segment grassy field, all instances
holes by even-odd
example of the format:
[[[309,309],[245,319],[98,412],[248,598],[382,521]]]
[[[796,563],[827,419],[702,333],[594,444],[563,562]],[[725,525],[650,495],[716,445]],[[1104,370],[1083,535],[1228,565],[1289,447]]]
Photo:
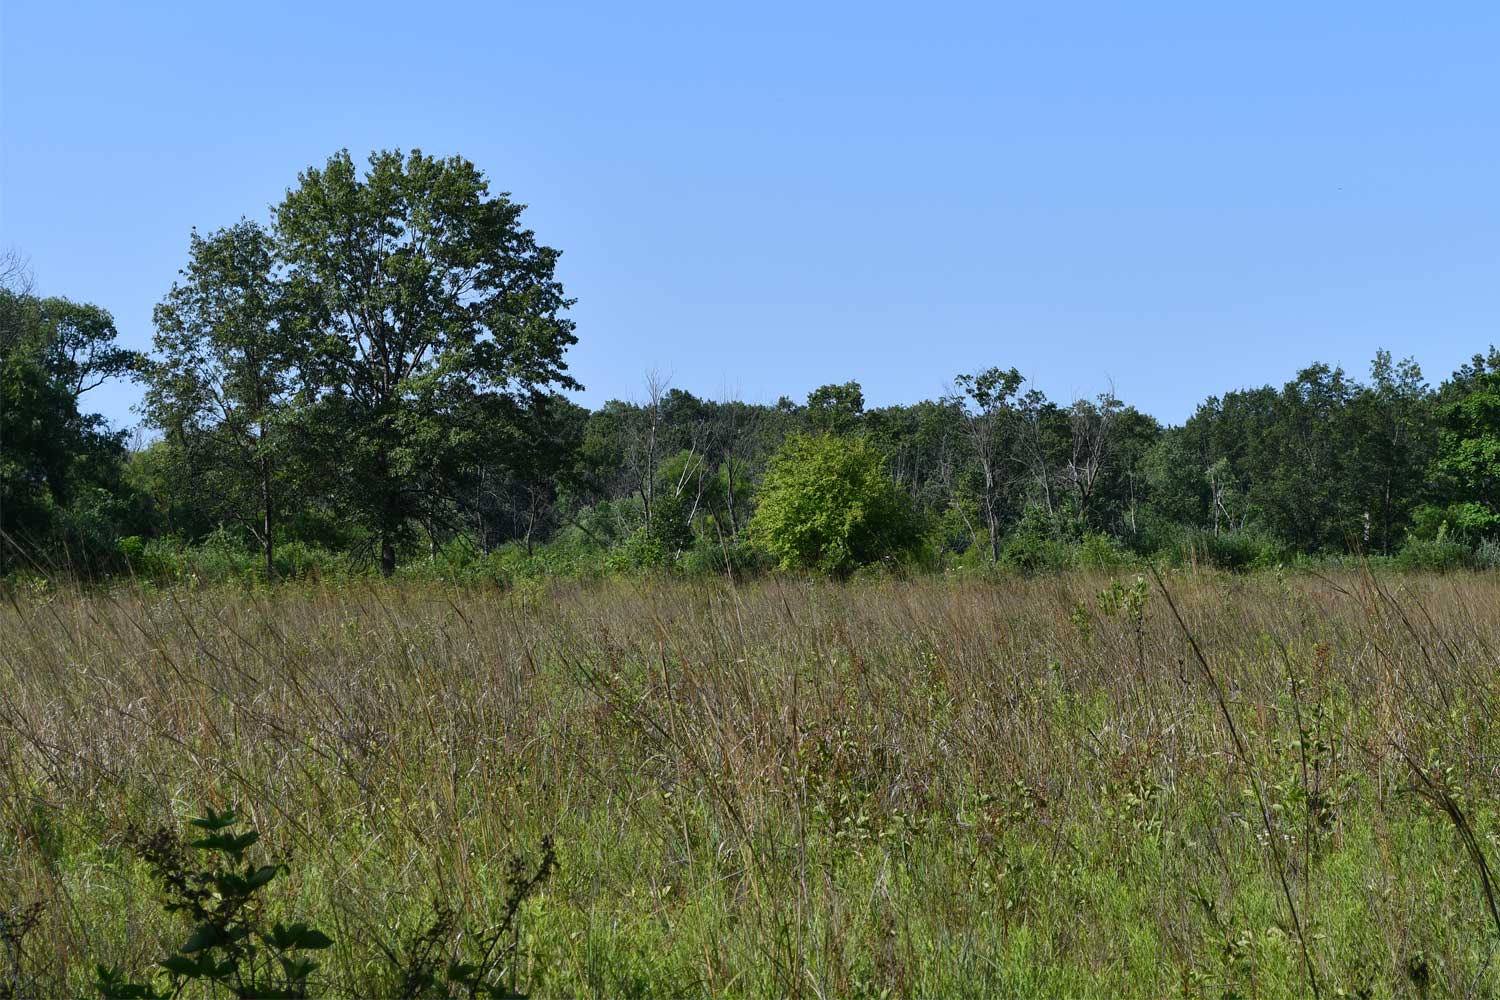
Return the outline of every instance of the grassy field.
[[[130,842],[141,831],[231,805],[262,832],[263,855],[290,865],[268,891],[273,915],[312,922],[333,937],[316,985],[331,996],[387,995],[437,907],[454,911],[440,947],[460,949],[504,910],[510,857],[538,858],[545,834],[555,842],[557,871],[519,910],[519,946],[506,976],[521,990],[547,996],[1476,996],[1500,991],[1499,922],[1487,885],[1500,831],[1500,577],[1290,577],[1181,574],[1154,581],[1082,575],[989,582],[681,584],[654,582],[503,592],[371,584],[16,595],[0,608],[0,902],[3,975],[47,995],[88,993],[96,960],[142,975],[184,938]],[[13,932],[26,912],[38,917],[24,938]]]

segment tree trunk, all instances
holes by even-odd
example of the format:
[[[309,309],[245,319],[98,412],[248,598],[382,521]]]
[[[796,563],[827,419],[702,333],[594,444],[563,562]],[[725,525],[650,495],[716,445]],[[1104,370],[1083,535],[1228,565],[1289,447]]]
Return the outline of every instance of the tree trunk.
[[[1385,555],[1390,555],[1390,537],[1392,518],[1392,495],[1391,480],[1387,478],[1385,486],[1382,516],[1382,550]]]
[[[997,565],[999,558],[999,541],[998,518],[995,508],[996,500],[996,477],[990,461],[982,456],[985,479],[984,507],[989,538],[990,556],[991,565]]]
[[[475,501],[475,512],[478,534],[482,552],[486,557],[490,552],[490,542],[485,521],[483,505],[484,501],[484,473],[481,467],[477,478],[478,486]]]
[[[534,488],[530,493],[530,502],[528,510],[528,516],[524,538],[528,559],[533,556],[533,532],[537,517],[537,506]]]
[[[391,537],[383,535],[381,539],[380,572],[382,577],[387,578],[393,576],[396,565],[396,555],[394,543]]]
[[[730,537],[737,540],[737,526],[734,497],[735,493],[734,468],[733,458],[729,455],[726,459],[726,499],[727,513],[730,529]]]
[[[263,530],[264,534],[264,550],[266,577],[268,581],[274,579],[276,575],[274,561],[274,531],[272,504],[268,489],[265,494]]]
[[[268,463],[263,458],[260,464],[261,480],[260,484],[261,490],[263,521],[263,545],[266,577],[268,581],[275,579],[274,552],[274,515],[270,481],[270,472]]]

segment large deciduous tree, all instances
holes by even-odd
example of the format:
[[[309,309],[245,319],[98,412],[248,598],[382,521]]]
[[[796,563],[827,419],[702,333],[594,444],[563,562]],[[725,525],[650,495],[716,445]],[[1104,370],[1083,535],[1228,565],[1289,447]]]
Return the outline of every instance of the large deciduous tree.
[[[1371,383],[1362,389],[1354,401],[1355,447],[1358,460],[1358,473],[1366,506],[1365,545],[1377,541],[1382,552],[1390,554],[1397,528],[1409,521],[1410,514],[1426,490],[1426,473],[1437,447],[1437,429],[1430,392],[1419,365],[1412,357],[1394,363],[1389,352],[1381,349],[1371,365]]]
[[[301,367],[312,408],[306,426],[343,511],[366,529],[378,548],[382,574],[394,572],[397,545],[413,523],[430,523],[454,510],[444,485],[483,454],[489,435],[481,420],[496,413],[491,397],[523,399],[550,387],[576,388],[562,357],[576,339],[565,313],[570,303],[554,273],[559,252],[542,244],[519,221],[524,207],[503,194],[492,195],[483,173],[467,160],[385,151],[373,154],[363,175],[345,150],[302,175],[275,212],[277,239],[309,349]]]
[[[852,433],[859,428],[864,412],[865,401],[861,385],[856,381],[852,380],[842,384],[828,384],[821,386],[809,393],[806,406],[809,421],[814,431],[844,434]]]
[[[24,269],[13,256],[0,259],[0,571],[14,558],[13,544],[24,546],[26,559],[59,554],[84,570],[112,551],[113,535],[129,515],[120,476],[124,434],[111,430],[101,416],[81,411],[82,397],[108,379],[128,374],[140,362],[137,353],[118,347],[113,319],[107,311],[95,305],[32,295]],[[66,551],[47,553],[47,545]]]
[[[1435,471],[1448,479],[1462,527],[1471,532],[1492,534],[1500,523],[1500,371],[1484,371],[1467,375],[1461,394],[1444,405],[1441,411],[1442,429]]]
[[[275,575],[274,546],[297,432],[289,426],[298,344],[292,335],[270,235],[256,223],[246,221],[206,236],[192,233],[189,264],[155,312],[157,359],[145,369],[147,419],[166,434],[170,458],[178,472],[175,489],[186,494],[182,499],[218,520],[236,522],[257,539],[268,578]]]
[[[1320,363],[1306,367],[1276,395],[1269,427],[1252,443],[1249,463],[1250,498],[1262,518],[1282,538],[1310,550],[1337,549],[1361,535],[1363,507],[1352,444],[1355,440],[1351,405],[1359,386],[1339,368]]]

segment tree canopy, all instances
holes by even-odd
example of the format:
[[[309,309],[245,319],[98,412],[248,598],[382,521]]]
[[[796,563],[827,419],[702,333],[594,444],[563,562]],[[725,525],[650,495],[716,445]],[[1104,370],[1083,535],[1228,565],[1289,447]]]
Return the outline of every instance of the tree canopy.
[[[1060,553],[1124,551],[1244,565],[1301,553],[1396,555],[1435,545],[1500,554],[1500,350],[1481,351],[1434,389],[1416,362],[1377,350],[1366,378],[1314,361],[1283,382],[1210,394],[1182,424],[1166,427],[1111,388],[1054,400],[1005,361],[954,375],[952,390],[938,398],[873,406],[859,381],[845,378],[767,403],[702,398],[649,374],[638,398],[581,407],[565,358],[577,339],[554,250],[522,223],[525,209],[464,158],[378,150],[360,165],[344,150],[300,174],[267,219],[189,235],[185,266],[154,312],[155,338],[149,358],[123,347],[105,307],[35,294],[16,254],[0,262],[0,572],[48,564],[102,572],[135,567],[145,549],[216,545],[251,557],[266,578],[296,571],[316,551],[391,575],[405,559],[481,559],[518,550],[529,560],[590,560],[610,568],[656,566],[721,570],[770,565],[839,575],[919,551],[948,566],[1040,565]],[[143,418],[156,438],[134,448],[88,406],[89,394],[107,379],[144,381]]]

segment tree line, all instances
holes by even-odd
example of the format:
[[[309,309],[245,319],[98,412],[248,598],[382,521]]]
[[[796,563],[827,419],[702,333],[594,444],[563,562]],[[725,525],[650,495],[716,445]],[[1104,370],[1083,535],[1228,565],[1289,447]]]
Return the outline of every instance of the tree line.
[[[269,218],[190,235],[186,264],[155,310],[152,351],[124,350],[105,308],[35,294],[15,253],[0,268],[0,570],[64,566],[86,573],[123,572],[151,544],[226,544],[252,554],[267,578],[291,572],[283,551],[331,553],[389,575],[417,557],[548,559],[560,552],[622,566],[809,567],[839,573],[877,561],[1040,566],[1081,545],[1140,554],[1194,547],[1210,560],[1232,564],[1299,553],[1467,552],[1491,544],[1500,526],[1500,354],[1493,346],[1432,387],[1415,361],[1378,351],[1365,378],[1313,363],[1285,383],[1209,396],[1182,425],[1166,426],[1109,392],[1054,402],[1011,367],[957,373],[948,394],[911,404],[869,408],[855,380],[767,404],[703,399],[647,375],[639,398],[588,410],[573,402],[565,352],[577,341],[553,250],[520,222],[524,209],[464,159],[380,151],[360,168],[345,151],[302,173]],[[151,443],[137,447],[88,408],[88,392],[118,377],[139,380]]]

